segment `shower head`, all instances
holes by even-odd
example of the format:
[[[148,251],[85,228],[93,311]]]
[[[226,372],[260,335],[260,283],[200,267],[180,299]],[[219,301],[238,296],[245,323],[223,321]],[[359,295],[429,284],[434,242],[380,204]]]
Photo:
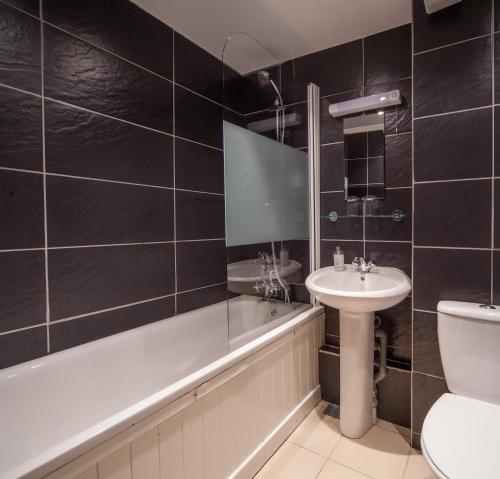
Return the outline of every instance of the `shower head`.
[[[267,86],[272,80],[269,72],[264,70],[262,70],[258,72],[257,76],[259,83],[260,86],[263,87]]]

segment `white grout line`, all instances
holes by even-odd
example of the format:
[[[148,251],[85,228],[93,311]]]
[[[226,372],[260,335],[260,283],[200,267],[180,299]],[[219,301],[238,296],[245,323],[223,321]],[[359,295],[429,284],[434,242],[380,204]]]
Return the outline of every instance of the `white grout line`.
[[[495,239],[495,178],[494,180],[495,172],[495,109],[493,106],[492,111],[492,157],[491,164],[492,166],[491,191],[491,248],[492,248],[490,260],[490,303],[494,304],[494,253],[493,251]],[[495,102],[495,54],[494,47],[495,43],[493,35],[494,35],[495,5],[495,0],[491,0],[491,32],[492,36],[491,41],[491,58],[492,80],[492,87],[491,96],[493,105]]]
[[[414,188],[411,186],[403,186],[399,187],[387,187],[384,189],[389,190],[397,190],[410,189]]]
[[[320,147],[326,146],[339,145],[343,145],[344,143],[344,141],[340,141],[338,142],[329,142],[320,144]]]
[[[138,301],[130,303],[108,308],[72,316],[51,321],[51,325],[91,316],[105,313],[118,310],[123,309],[130,307],[156,301],[174,296],[175,296],[175,292],[170,294]]]
[[[0,249],[0,254],[5,253],[27,252],[36,251],[46,251],[44,250],[52,251],[74,249],[104,248],[111,247],[136,246],[161,245],[162,244],[175,244],[199,242],[224,241],[226,238],[202,238],[198,239],[175,240],[165,241],[139,242],[119,243],[97,244],[88,245],[88,244],[81,245],[59,246],[53,246],[33,248]]]
[[[43,323],[39,323],[32,325],[24,327],[16,328],[11,330],[5,331],[1,331],[0,333],[0,337],[6,335],[20,332],[32,329],[43,327],[47,329],[48,331],[48,326],[46,322],[41,322]]]
[[[475,178],[464,178],[452,179],[440,180],[418,181],[414,181],[414,185],[427,184],[448,183],[456,182],[477,181],[490,180],[493,178],[491,177],[479,177]]]
[[[179,291],[177,294],[179,295],[192,292],[198,291],[210,288],[227,284],[227,281],[223,281],[223,282],[216,283],[205,286],[200,287],[186,290]]]
[[[412,74],[411,93],[411,101],[412,105],[411,114],[412,115],[411,122],[412,127],[411,146],[411,169],[412,191],[412,219],[412,231],[411,235],[412,240],[411,253],[411,285],[412,289],[411,302],[411,366],[410,389],[410,446],[412,441],[413,427],[414,392],[413,387],[414,355],[414,309],[415,303],[413,291],[414,283],[414,239],[415,229],[414,225],[415,207],[415,170],[414,163],[415,141],[415,135],[413,134],[415,130],[415,121],[414,74],[414,51],[415,47],[414,42],[414,33],[413,10],[411,16],[411,63]]]
[[[163,299],[175,296],[178,294],[183,294],[202,290],[213,287],[224,285],[227,282],[221,282],[197,288],[182,291],[178,293],[173,293],[166,295],[147,299],[114,307],[104,309],[91,312],[51,321],[50,324],[56,324],[90,316],[135,306],[138,305]],[[18,332],[48,325],[44,322],[24,327],[2,332],[0,332],[0,336]]]
[[[137,183],[117,180],[113,180],[102,178],[78,176],[59,173],[46,172],[33,170],[27,170],[0,166],[0,171],[8,171],[32,174],[43,175],[51,177],[58,177],[89,181],[94,181],[115,184],[158,189],[174,191],[174,187],[170,187],[148,184]],[[178,191],[186,191],[184,192],[220,196],[224,196],[224,194],[220,193],[196,190],[182,189],[177,188]]]
[[[344,191],[344,190],[333,190],[329,191],[321,191],[320,194],[323,194],[342,193],[343,195]]]
[[[224,197],[226,195],[223,193],[219,193],[211,192],[196,190],[192,190],[181,188],[175,188],[175,191],[180,191],[192,193],[202,194],[211,195],[220,196]]]
[[[414,249],[430,249],[451,250],[476,251],[489,251],[492,249],[488,247],[487,248],[475,247],[466,247],[444,246],[438,246],[414,245]]]
[[[155,245],[164,244],[173,244],[176,242],[172,240],[172,241],[143,242],[116,243],[104,244],[100,244],[86,245],[88,244],[81,245],[59,246],[51,246],[46,249],[51,250],[49,251],[56,250],[81,249],[99,248],[131,246]]]
[[[469,38],[465,40],[460,41],[444,45],[423,51],[413,53],[413,56],[417,56],[428,53],[462,44],[471,42],[479,39],[484,38],[490,37],[492,34],[491,32],[489,33]]]
[[[40,30],[40,63],[41,85],[41,105],[42,139],[42,156],[43,202],[44,242],[45,295],[45,309],[47,354],[51,353],[49,324],[51,319],[50,312],[50,297],[49,274],[48,245],[48,219],[47,196],[46,156],[45,121],[45,103],[44,98],[45,90],[44,77],[45,73],[44,62],[44,30],[43,15],[42,0],[39,0]]]
[[[417,121],[425,119],[445,116],[474,111],[482,110],[487,109],[491,109],[494,105],[489,104],[487,105],[472,108],[464,109],[457,110],[439,113],[419,116],[420,117],[414,117],[414,121]]]
[[[176,143],[174,140],[173,149],[173,175],[174,197],[173,221],[174,231],[174,290],[176,294],[174,300],[174,312],[177,316],[178,310],[178,302],[177,298],[178,286],[178,275],[177,252],[177,246],[176,242],[177,238],[177,207],[176,202],[177,196],[175,188],[176,188]],[[176,98],[175,85],[175,32],[172,28],[172,72],[174,83],[172,90],[172,129],[174,136],[176,131],[176,117],[175,102]]]
[[[421,309],[416,309],[418,308],[414,309],[414,311],[419,312],[421,312],[431,314],[437,314],[437,311],[433,311]]]

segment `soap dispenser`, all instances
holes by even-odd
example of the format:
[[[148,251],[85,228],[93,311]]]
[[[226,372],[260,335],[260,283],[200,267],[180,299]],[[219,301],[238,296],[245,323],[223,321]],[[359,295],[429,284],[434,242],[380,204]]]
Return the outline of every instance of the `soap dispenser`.
[[[340,247],[338,245],[335,252],[333,256],[334,262],[334,270],[337,271],[344,271],[345,269],[344,259],[344,255]]]

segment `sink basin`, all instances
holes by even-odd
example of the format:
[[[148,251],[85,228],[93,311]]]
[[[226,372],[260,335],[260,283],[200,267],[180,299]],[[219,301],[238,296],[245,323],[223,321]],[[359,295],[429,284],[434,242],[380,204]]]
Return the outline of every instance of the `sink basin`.
[[[374,424],[374,344],[375,312],[389,308],[401,302],[411,291],[410,279],[399,269],[387,267],[375,267],[362,278],[361,272],[349,265],[343,272],[335,271],[333,266],[320,269],[310,274],[306,281],[306,287],[319,301],[329,306],[339,309],[340,343],[340,429],[343,434],[352,438],[361,438]]]
[[[329,306],[342,310],[353,312],[372,312],[387,309],[401,302],[409,293],[411,289],[410,279],[399,269],[387,267],[375,267],[369,273],[365,274],[365,280],[361,280],[361,273],[349,265],[345,271],[337,272],[333,266],[320,269],[310,274],[306,281],[306,287],[319,301]]]
[[[229,264],[227,268],[228,281],[233,282],[256,282],[265,279],[269,279],[270,272],[274,271],[274,264],[269,264],[266,269],[262,263],[257,260],[245,260],[238,262]],[[288,266],[282,267],[278,263],[277,265],[278,271],[283,279],[287,279],[296,273],[301,270],[301,264],[294,260],[290,260]]]

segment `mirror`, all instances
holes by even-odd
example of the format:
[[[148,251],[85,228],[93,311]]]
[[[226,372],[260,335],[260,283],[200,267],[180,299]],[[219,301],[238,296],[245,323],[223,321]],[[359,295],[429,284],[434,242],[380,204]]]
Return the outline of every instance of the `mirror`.
[[[384,165],[385,147],[384,124],[384,112],[372,113],[344,119],[344,166],[345,176],[344,183],[345,199],[360,198],[367,196],[372,196],[378,199],[383,199],[385,195],[385,170]]]

